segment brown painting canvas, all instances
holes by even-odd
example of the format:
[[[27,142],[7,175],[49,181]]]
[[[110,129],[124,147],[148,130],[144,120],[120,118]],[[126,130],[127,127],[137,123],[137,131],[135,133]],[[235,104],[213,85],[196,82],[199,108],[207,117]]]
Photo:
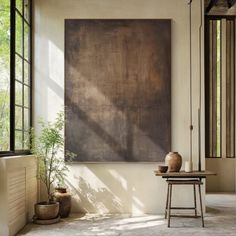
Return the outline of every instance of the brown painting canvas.
[[[164,160],[166,153],[170,151],[171,145],[171,20],[65,20],[65,102],[66,108],[65,149],[77,154],[77,161],[98,162],[142,161],[147,162]]]

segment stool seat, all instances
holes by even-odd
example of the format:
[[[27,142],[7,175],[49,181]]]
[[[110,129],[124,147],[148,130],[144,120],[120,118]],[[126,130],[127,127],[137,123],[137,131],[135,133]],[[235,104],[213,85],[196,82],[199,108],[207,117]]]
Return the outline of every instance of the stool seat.
[[[179,184],[183,185],[184,183],[184,185],[191,184],[189,185],[198,184],[196,185],[200,184],[203,184],[201,180],[196,179],[182,180],[173,180],[169,179],[165,181],[169,184]]]

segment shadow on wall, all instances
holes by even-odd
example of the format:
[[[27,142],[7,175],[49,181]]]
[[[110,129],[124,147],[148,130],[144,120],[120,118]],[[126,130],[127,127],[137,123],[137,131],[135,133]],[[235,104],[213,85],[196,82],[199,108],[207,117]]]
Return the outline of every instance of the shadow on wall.
[[[156,167],[149,164],[138,164],[130,163],[125,165],[121,163],[111,164],[106,163],[100,164],[74,164],[69,166],[70,172],[67,181],[68,188],[72,194],[72,206],[73,212],[88,213],[99,213],[103,214],[112,213],[131,213],[134,215],[139,215],[145,213],[161,213],[164,205],[166,188],[165,182],[160,179],[157,185],[157,178],[154,176],[153,171]],[[157,201],[152,197],[156,195]],[[131,174],[130,168],[132,168],[132,172]],[[150,192],[152,196],[151,199]]]
[[[103,187],[96,189],[92,186],[84,179],[81,177],[76,177],[77,183],[78,181],[78,186],[73,186],[69,181],[68,184],[73,196],[72,201],[72,207],[73,211],[77,211],[81,213],[99,213],[103,214],[112,212],[121,213],[122,211],[122,204],[120,201],[120,199],[110,192],[107,188]]]

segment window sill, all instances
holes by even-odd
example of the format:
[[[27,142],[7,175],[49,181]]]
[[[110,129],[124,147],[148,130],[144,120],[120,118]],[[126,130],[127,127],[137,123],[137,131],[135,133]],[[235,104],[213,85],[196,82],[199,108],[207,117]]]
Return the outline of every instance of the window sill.
[[[6,157],[19,156],[32,155],[32,153],[31,152],[26,150],[27,151],[10,152],[12,151],[6,152],[0,152],[0,160],[2,157]]]
[[[2,156],[1,155],[0,160],[7,160],[22,159],[20,160],[27,158],[34,158],[34,155],[30,154],[27,154],[23,155],[16,155],[8,156],[10,155]]]

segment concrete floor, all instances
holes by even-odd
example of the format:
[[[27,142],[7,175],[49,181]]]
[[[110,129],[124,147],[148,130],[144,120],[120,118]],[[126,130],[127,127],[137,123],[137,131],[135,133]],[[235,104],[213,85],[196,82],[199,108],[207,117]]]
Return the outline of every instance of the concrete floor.
[[[132,217],[129,215],[108,215],[104,216],[94,215],[87,215],[83,216],[77,215],[73,215],[69,218],[57,224],[46,226],[42,226],[31,224],[27,225],[17,236],[74,236],[97,236],[101,235],[106,236],[156,236],[154,235],[163,236],[180,236],[190,236],[203,235],[236,236],[236,194],[208,194],[206,200],[207,208],[207,212],[205,216],[205,228],[202,228],[200,218],[196,219],[188,218],[174,218],[171,221],[171,228],[167,228],[167,223],[163,216],[164,215],[147,215]]]

